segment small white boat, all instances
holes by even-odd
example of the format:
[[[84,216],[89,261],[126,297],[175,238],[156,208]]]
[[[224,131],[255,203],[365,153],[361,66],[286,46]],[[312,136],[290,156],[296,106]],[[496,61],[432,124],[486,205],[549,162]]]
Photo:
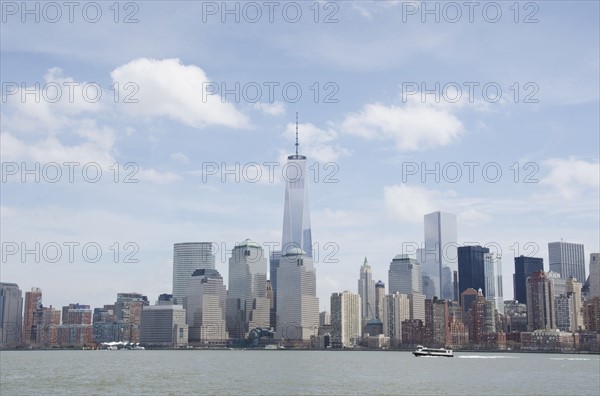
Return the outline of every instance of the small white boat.
[[[417,357],[422,356],[426,356],[447,357],[453,357],[453,352],[451,349],[439,348],[428,348],[418,345],[416,350],[412,354]]]

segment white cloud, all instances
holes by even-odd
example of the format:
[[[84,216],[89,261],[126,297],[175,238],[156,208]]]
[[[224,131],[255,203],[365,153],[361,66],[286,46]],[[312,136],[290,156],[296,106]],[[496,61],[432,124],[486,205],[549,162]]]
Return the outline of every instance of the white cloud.
[[[589,162],[571,157],[567,159],[557,158],[550,158],[541,163],[550,169],[549,174],[540,180],[540,184],[551,186],[561,195],[565,198],[573,198],[588,191],[592,190],[597,193],[600,188],[600,162]]]
[[[403,106],[389,105],[389,106],[378,103],[365,105],[359,112],[348,114],[340,125],[340,129],[345,133],[352,134],[370,140],[393,141],[397,149],[403,152],[421,150],[448,145],[459,138],[464,129],[462,122],[447,110],[441,107],[422,103],[409,103]]]
[[[435,201],[440,194],[439,192],[419,187],[413,187],[402,184],[403,185],[384,186],[384,204],[388,213],[398,220],[413,223],[417,223],[422,222],[424,214],[429,213],[435,210],[439,210]]]
[[[79,82],[70,77],[64,77],[61,68],[53,67],[44,76],[44,81],[36,83],[26,87],[14,82],[6,82],[11,88],[15,88],[15,95],[7,95],[3,124],[12,130],[21,132],[36,133],[48,131],[56,131],[66,127],[72,127],[72,117],[87,113],[97,114],[105,108],[110,95],[98,82]]]
[[[338,132],[331,128],[325,129],[321,129],[310,123],[299,124],[299,135],[300,153],[306,155],[315,161],[326,162],[336,162],[340,156],[346,156],[352,154],[349,150],[342,147],[335,141],[338,139]],[[284,135],[290,142],[294,142],[296,127],[294,123],[289,123],[286,128]]]
[[[176,152],[171,154],[171,159],[186,164],[190,162],[188,156],[180,152]]]
[[[182,177],[176,174],[169,172],[161,172],[151,168],[149,169],[142,169],[137,173],[135,177],[142,181],[146,181],[151,182],[157,184],[166,184],[178,181],[182,179]]]
[[[232,103],[223,103],[219,94],[210,94],[211,81],[202,69],[193,65],[183,65],[179,59],[167,59],[161,60],[142,58],[138,58],[113,70],[111,76],[114,82],[118,82],[123,95],[133,93],[131,84],[128,91],[124,90],[127,83],[135,84],[140,89],[131,97],[140,101],[136,103],[124,103],[122,108],[131,115],[148,119],[160,116],[165,116],[181,122],[192,127],[203,128],[209,125],[218,125],[235,128],[244,128],[249,126],[249,119],[235,108]]]
[[[263,103],[259,102],[252,105],[253,109],[261,112],[267,115],[275,116],[285,114],[286,110],[286,107],[284,103],[280,102],[268,103]]]

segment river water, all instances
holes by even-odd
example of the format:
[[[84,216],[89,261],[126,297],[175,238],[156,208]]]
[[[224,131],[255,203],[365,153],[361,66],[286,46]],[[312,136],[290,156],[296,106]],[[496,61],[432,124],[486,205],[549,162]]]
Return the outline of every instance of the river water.
[[[517,353],[455,353],[455,358],[415,358],[408,352],[352,351],[306,351],[198,350],[136,351],[121,350],[113,351],[0,351],[0,395],[181,395],[186,394],[277,395],[298,394],[355,395],[378,394],[429,395],[600,395],[600,355],[531,354]]]

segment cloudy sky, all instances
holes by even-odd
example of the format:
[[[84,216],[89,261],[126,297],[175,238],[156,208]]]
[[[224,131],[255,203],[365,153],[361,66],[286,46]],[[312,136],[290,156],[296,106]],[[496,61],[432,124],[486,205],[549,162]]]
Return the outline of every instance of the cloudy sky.
[[[458,214],[458,243],[480,243],[501,251],[505,297],[512,298],[513,256],[521,254],[543,257],[547,268],[547,243],[560,240],[584,243],[586,256],[599,250],[599,6],[597,2],[482,2],[470,8],[459,3],[447,3],[367,2],[230,3],[149,1],[118,4],[81,2],[74,8],[39,5],[32,15],[24,12],[20,2],[2,2],[1,59],[2,78],[1,141],[2,171],[1,198],[2,282],[17,282],[21,288],[42,287],[45,305],[61,306],[72,301],[97,306],[114,302],[117,292],[140,291],[154,301],[160,293],[171,292],[173,242],[215,241],[218,270],[227,276],[227,251],[248,237],[269,248],[280,242],[283,215],[285,156],[293,152],[295,112],[299,113],[300,151],[310,159],[310,200],[320,305],[327,308],[331,292],[356,289],[359,268],[366,255],[377,279],[386,280],[391,257],[423,241],[423,215],[437,209]]]

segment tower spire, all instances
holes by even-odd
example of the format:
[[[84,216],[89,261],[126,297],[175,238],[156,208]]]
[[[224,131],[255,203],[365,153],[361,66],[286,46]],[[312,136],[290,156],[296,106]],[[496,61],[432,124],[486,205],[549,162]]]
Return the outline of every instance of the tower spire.
[[[299,144],[298,139],[298,112],[296,112],[296,134],[295,151],[296,155],[298,155]]]

